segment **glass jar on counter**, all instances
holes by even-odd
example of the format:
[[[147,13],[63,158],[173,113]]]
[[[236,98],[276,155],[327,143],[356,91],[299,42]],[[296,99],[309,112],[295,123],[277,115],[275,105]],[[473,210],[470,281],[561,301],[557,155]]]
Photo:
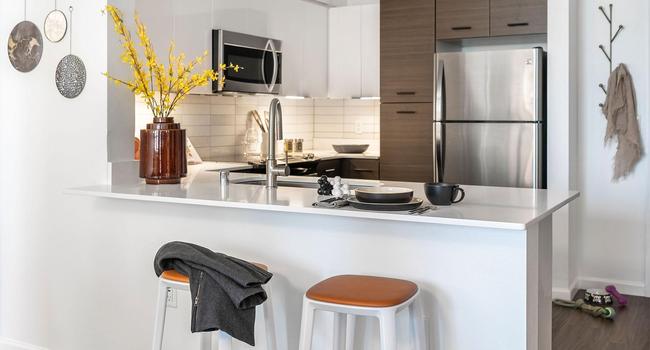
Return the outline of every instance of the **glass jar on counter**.
[[[303,149],[304,139],[294,139],[293,142],[293,155],[298,157],[302,157],[303,153]]]

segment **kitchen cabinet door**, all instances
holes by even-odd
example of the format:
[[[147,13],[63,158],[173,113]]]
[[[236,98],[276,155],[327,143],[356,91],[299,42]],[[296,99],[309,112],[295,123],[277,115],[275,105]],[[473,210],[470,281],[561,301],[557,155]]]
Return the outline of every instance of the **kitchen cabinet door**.
[[[519,35],[520,34],[538,34],[547,32],[547,0],[491,0],[491,36]]]
[[[361,7],[361,39],[360,43],[361,47],[361,97],[379,97],[380,95],[380,9],[379,5],[365,5]]]
[[[203,0],[187,0],[182,2],[176,1],[172,2],[174,22],[173,39],[176,45],[176,53],[185,53],[186,57],[188,61],[202,55],[207,51],[208,55],[203,62],[202,66],[196,69],[198,71],[213,68],[211,67],[212,57],[212,33],[211,2]],[[194,89],[192,94],[207,94],[211,93],[211,84]],[[167,47],[158,49],[159,59],[164,60],[166,57]]]
[[[361,6],[345,7],[331,8],[329,15],[329,90],[328,95],[332,98],[340,98],[361,97],[361,27],[360,23],[361,15]]]
[[[317,169],[318,176],[322,176],[325,175],[329,177],[334,177],[342,175],[341,168],[341,161],[338,159],[334,159],[332,160],[324,160],[319,162]]]
[[[354,179],[379,180],[379,163],[377,160],[367,159],[343,159],[342,162],[342,178]]]
[[[329,97],[334,98],[375,97],[379,96],[379,5],[363,5],[332,8],[330,9],[329,28]]]
[[[302,27],[297,30],[302,33],[302,43],[301,70],[297,77],[299,84],[298,96],[324,97],[327,96],[328,90],[328,8],[322,6],[318,6],[308,2],[300,2],[300,7],[303,8],[302,16]]]
[[[427,182],[433,180],[433,103],[414,103],[412,104],[381,104],[381,111],[380,149],[381,153],[380,166],[380,175],[382,180]]]
[[[490,36],[490,0],[436,0],[436,39],[455,39],[485,37]],[[517,0],[511,0],[516,2]]]
[[[434,0],[381,0],[380,5],[380,24],[381,46],[381,54],[414,53],[433,53],[434,49],[434,21],[435,17],[434,4]]]
[[[434,87],[434,54],[432,53],[409,53],[385,54],[381,56],[381,99],[382,103],[419,103],[424,102],[429,103],[433,103]]]
[[[380,84],[380,93],[383,103],[433,102],[434,30],[434,0],[413,0],[409,1],[397,0],[382,0],[380,8],[380,65],[381,69]]]

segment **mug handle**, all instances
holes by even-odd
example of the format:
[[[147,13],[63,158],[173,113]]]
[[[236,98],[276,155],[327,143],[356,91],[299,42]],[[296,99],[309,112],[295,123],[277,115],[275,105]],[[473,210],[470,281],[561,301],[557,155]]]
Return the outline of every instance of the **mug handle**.
[[[461,188],[457,188],[456,192],[457,193],[453,196],[456,197],[458,196],[456,195],[459,191],[461,194],[461,195],[460,199],[456,200],[452,200],[453,205],[454,204],[459,203],[464,200],[465,196],[465,191]]]

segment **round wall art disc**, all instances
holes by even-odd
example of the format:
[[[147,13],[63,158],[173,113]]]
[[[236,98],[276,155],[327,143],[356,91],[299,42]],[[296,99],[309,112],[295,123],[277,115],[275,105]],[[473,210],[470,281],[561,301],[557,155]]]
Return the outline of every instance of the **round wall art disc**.
[[[67,19],[65,15],[62,11],[56,10],[52,10],[47,16],[44,23],[44,33],[46,38],[50,41],[54,43],[60,42],[64,38],[67,31],[67,25],[68,27]]]
[[[41,33],[37,26],[33,23],[29,21],[23,21],[16,25],[11,32],[8,42],[8,54],[10,61],[14,68],[21,72],[30,72],[38,65],[41,59],[43,51],[43,41]]]
[[[59,91],[65,98],[74,98],[80,95],[85,86],[86,80],[86,70],[83,61],[77,56],[71,54],[64,57],[58,64],[55,77],[56,84]]]

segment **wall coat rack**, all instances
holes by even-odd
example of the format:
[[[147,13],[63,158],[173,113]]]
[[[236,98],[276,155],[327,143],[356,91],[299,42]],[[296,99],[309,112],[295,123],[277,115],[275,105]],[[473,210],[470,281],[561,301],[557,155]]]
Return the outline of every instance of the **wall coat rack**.
[[[599,9],[607,20],[609,24],[609,44],[607,48],[602,44],[598,46],[605,56],[609,62],[609,70],[610,76],[613,71],[613,44],[621,32],[624,28],[624,26],[620,24],[614,33],[613,14],[613,4],[609,4],[609,15],[605,10],[604,6],[599,6],[598,10]],[[607,96],[607,89],[603,83],[599,84],[599,86]],[[599,106],[603,107],[602,102]]]

